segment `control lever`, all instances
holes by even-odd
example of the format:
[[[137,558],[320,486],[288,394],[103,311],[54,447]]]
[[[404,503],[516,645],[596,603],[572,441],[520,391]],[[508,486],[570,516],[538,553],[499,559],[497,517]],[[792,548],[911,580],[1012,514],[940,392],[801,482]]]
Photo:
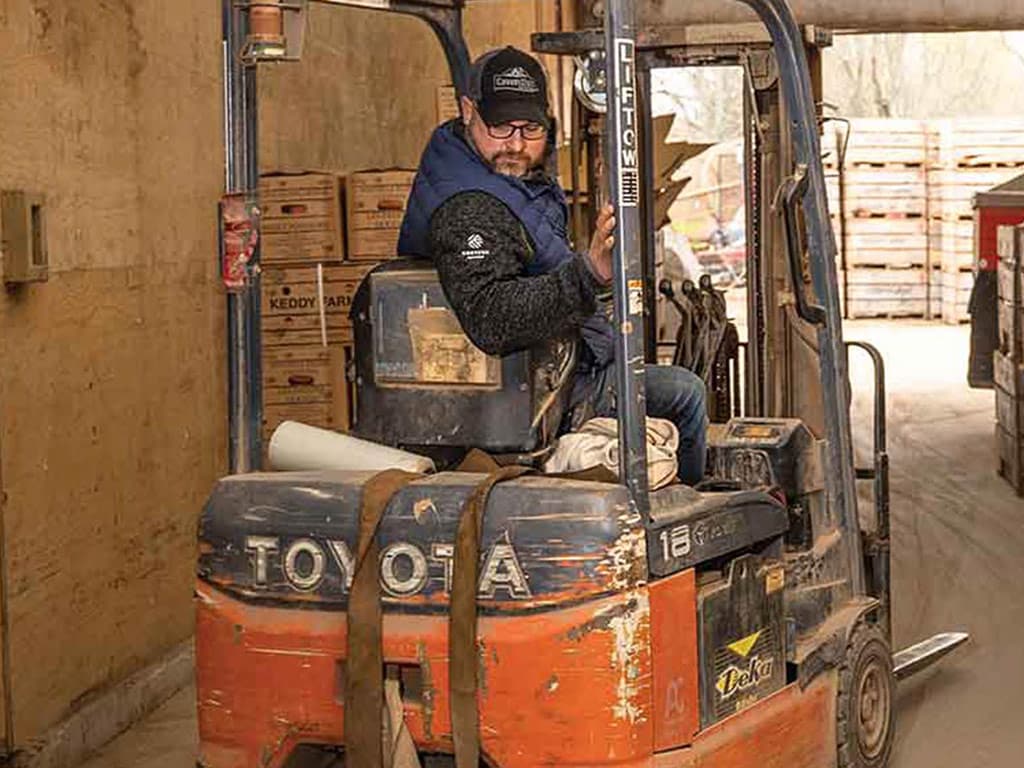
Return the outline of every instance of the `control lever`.
[[[703,301],[701,293],[696,284],[690,280],[685,280],[682,285],[683,293],[694,308],[693,315],[693,331],[690,335],[691,345],[687,351],[687,358],[683,365],[694,372],[699,374],[707,344],[708,324],[708,313]]]
[[[702,367],[698,373],[705,381],[709,380],[712,368],[717,358],[728,327],[728,309],[723,294],[713,289],[712,283],[709,275],[703,275],[700,280],[700,286],[705,298],[705,304],[709,318],[706,349]]]
[[[658,286],[659,292],[671,303],[680,317],[680,325],[676,333],[675,346],[673,354],[673,365],[681,365],[684,353],[683,348],[684,341],[687,337],[687,331],[690,321],[690,312],[682,303],[676,295],[673,285],[669,279],[663,277]]]

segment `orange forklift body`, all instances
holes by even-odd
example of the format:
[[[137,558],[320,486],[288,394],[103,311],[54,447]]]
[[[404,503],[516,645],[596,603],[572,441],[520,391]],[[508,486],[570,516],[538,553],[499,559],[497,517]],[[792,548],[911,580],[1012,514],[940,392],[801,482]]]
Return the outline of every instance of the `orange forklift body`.
[[[573,607],[532,616],[481,618],[479,632],[482,649],[481,736],[486,761],[503,767],[576,766],[763,768],[770,766],[793,768],[829,765],[835,753],[834,733],[835,673],[823,674],[802,691],[796,682],[698,734],[697,634],[694,573],[693,569],[653,584]],[[197,670],[201,764],[210,768],[281,768],[298,744],[344,744],[343,669],[346,644],[345,614],[247,604],[202,581],[198,582]],[[384,615],[384,657],[388,663],[420,672],[419,696],[405,704],[405,719],[418,746],[425,751],[452,751],[447,692],[447,623],[445,617]]]

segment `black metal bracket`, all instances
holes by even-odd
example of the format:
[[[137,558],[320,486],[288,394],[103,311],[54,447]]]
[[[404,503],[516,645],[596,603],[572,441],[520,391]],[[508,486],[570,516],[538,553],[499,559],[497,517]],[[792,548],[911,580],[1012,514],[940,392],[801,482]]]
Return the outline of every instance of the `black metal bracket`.
[[[797,218],[797,207],[807,190],[808,178],[805,168],[798,167],[797,172],[784,183],[781,194],[781,212],[784,218],[784,231],[786,248],[791,274],[791,281],[796,302],[797,315],[803,320],[814,325],[824,325],[827,318],[825,310],[822,306],[812,303],[807,295],[805,282],[803,278],[802,247]]]
[[[689,66],[715,66],[740,65],[745,58],[759,54],[770,54],[772,45],[769,39],[736,42],[688,41],[680,39],[661,39],[653,33],[648,33],[645,37],[637,40],[636,58],[638,66],[646,69]],[[604,50],[603,32],[599,29],[584,29],[571,31],[535,33],[531,35],[531,49],[537,53],[578,57],[593,51]]]
[[[604,30],[600,28],[585,29],[559,32],[540,32],[531,34],[531,49],[535,52],[556,55],[580,55],[595,50],[605,50],[605,39]]]

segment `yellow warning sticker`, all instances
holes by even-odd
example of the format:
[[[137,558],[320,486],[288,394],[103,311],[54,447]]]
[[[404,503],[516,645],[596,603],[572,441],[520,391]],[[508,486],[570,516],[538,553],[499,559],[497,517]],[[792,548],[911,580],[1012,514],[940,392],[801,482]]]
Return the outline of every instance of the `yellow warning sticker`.
[[[732,643],[726,646],[732,651],[741,657],[746,658],[750,653],[762,633],[762,629],[746,637]]]

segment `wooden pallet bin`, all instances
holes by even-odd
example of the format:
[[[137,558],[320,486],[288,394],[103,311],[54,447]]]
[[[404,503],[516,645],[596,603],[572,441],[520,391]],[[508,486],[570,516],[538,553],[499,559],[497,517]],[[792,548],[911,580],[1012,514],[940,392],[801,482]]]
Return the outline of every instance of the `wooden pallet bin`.
[[[826,190],[845,272],[844,297],[850,300],[846,308],[847,316],[935,316],[950,324],[969,321],[968,306],[976,260],[974,196],[1018,176],[1024,168],[1024,120],[983,120],[852,120],[842,168],[839,161],[847,129],[826,130],[821,141],[826,171]],[[924,296],[906,286],[906,274],[897,279],[870,277],[880,270],[903,270],[920,269],[929,275]]]

